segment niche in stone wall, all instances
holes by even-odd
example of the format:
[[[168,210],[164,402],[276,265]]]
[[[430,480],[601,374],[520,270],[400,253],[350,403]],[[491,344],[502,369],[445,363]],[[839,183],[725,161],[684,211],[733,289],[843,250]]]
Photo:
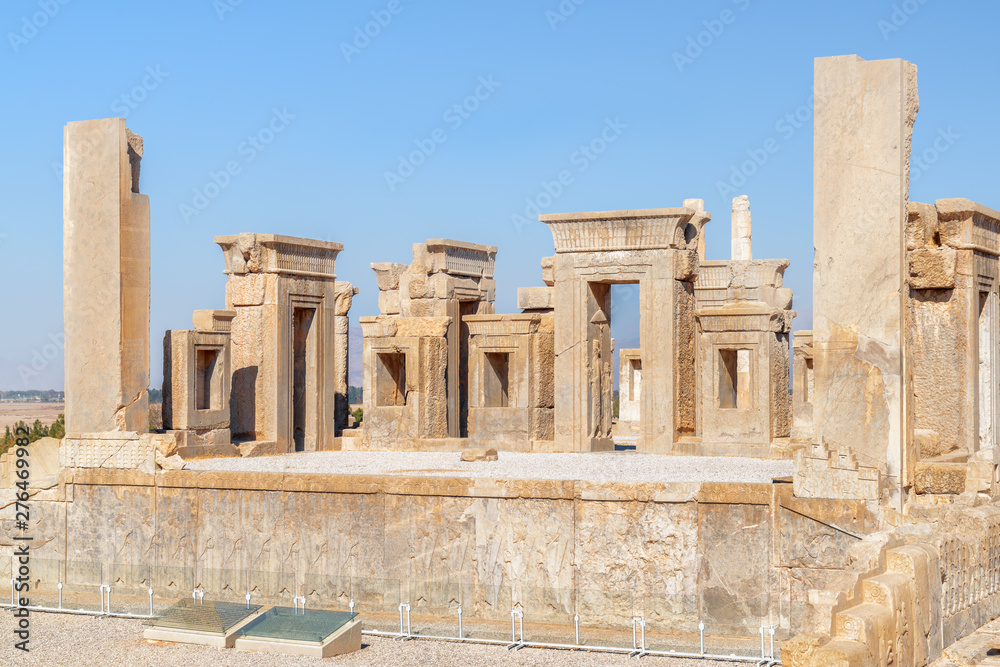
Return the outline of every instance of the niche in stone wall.
[[[376,386],[376,405],[386,407],[406,405],[406,382],[405,353],[387,353],[377,353]]]
[[[508,385],[509,379],[509,364],[510,354],[503,352],[485,353],[486,361],[484,368],[484,407],[507,407],[509,403]]]
[[[221,408],[221,367],[218,362],[222,350],[218,348],[210,348],[197,347],[195,354],[196,367],[195,372],[195,410],[217,410]]]
[[[719,407],[725,409],[742,409],[750,407],[750,359],[751,351],[747,349],[718,349],[718,393]]]

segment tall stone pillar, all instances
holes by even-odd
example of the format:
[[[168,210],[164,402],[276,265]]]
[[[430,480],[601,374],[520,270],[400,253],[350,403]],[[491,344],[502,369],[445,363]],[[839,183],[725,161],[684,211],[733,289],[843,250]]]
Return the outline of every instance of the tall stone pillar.
[[[139,169],[143,151],[142,138],[128,131],[122,117],[67,123],[64,133],[64,289],[66,428],[68,434],[148,431],[150,272],[150,213],[148,197],[139,193]]]
[[[888,485],[894,492],[907,483],[903,476],[903,450],[910,437],[904,345],[905,312],[907,295],[905,249],[911,136],[918,107],[916,67],[901,59],[866,61],[854,55],[816,59],[815,66],[814,205],[814,243],[815,247],[813,352],[815,379],[814,414],[816,439],[831,448],[849,448],[863,465],[877,465],[888,474]]]
[[[748,196],[743,195],[733,199],[732,208],[731,260],[746,261],[752,260],[752,250],[751,246],[752,230],[751,215]]]
[[[335,385],[334,389],[336,430],[338,435],[348,423],[349,403],[349,320],[348,312],[352,304],[353,296],[358,293],[358,289],[349,282],[343,281],[335,281],[335,290],[334,340],[335,352]]]

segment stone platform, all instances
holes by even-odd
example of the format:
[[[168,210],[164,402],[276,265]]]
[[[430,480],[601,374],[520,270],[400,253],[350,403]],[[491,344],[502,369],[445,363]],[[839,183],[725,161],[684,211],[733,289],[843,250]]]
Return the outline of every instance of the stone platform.
[[[844,576],[851,547],[877,526],[864,501],[795,499],[791,484],[770,482],[788,472],[779,461],[662,457],[631,454],[521,455],[502,453],[498,462],[460,463],[458,454],[321,453],[191,462],[202,469],[145,473],[137,470],[64,469],[48,500],[33,502],[33,578],[46,590],[60,581],[87,588],[113,581],[116,596],[153,589],[160,595],[202,587],[207,597],[239,600],[249,589],[256,604],[288,604],[293,594],[306,597],[306,608],[345,607],[353,599],[356,613],[397,615],[400,603],[410,603],[414,616],[454,620],[460,604],[467,622],[509,622],[512,608],[523,610],[526,622],[562,624],[572,630],[575,615],[583,626],[628,628],[636,615],[680,635],[696,633],[700,621],[715,635],[757,636],[760,625],[774,626],[778,641],[809,627],[808,593]],[[5,576],[11,547],[0,545],[0,576]]]
[[[402,475],[424,477],[449,477],[488,478],[496,480],[563,480],[593,482],[653,482],[668,483],[679,482],[770,483],[773,479],[791,476],[793,462],[733,457],[696,457],[648,455],[630,452],[565,454],[534,454],[500,452],[498,462],[461,462],[459,453],[388,452],[325,452],[290,454],[279,456],[205,459],[188,462],[188,470],[252,473],[296,473],[352,475]]]

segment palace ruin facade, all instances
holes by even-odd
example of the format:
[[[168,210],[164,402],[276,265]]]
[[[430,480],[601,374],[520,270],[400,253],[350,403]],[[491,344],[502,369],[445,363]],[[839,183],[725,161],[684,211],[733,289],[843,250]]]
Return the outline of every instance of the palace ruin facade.
[[[348,406],[349,311],[359,288],[334,273],[341,243],[246,232],[217,238],[228,279],[224,310],[194,312],[193,329],[168,331],[164,339],[164,430],[150,433],[146,419],[149,376],[149,203],[138,187],[143,143],[119,118],[68,124],[65,133],[65,280],[67,436],[59,445],[59,472],[39,483],[39,551],[52,563],[38,581],[76,577],[125,587],[201,585],[213,591],[237,590],[253,571],[268,591],[304,590],[353,601],[357,580],[393,576],[427,583],[412,603],[434,617],[463,604],[471,618],[509,620],[511,606],[542,608],[553,623],[655,620],[694,634],[703,619],[753,636],[758,626],[776,628],[784,665],[927,665],[1000,614],[1000,505],[998,499],[1000,404],[1000,213],[968,199],[909,200],[909,150],[919,105],[914,64],[841,55],[815,62],[813,323],[810,331],[793,332],[793,294],[782,282],[789,260],[753,258],[750,201],[732,200],[730,260],[706,260],[704,229],[713,218],[699,198],[673,208],[541,215],[552,235],[554,254],[540,259],[542,285],[518,288],[518,313],[495,313],[497,247],[442,238],[415,243],[411,264],[373,263],[360,289],[378,289],[379,315],[357,318],[363,333],[363,423],[354,425]],[[504,453],[606,455],[627,447],[642,455],[750,457],[792,461],[793,475],[766,483],[478,480],[461,477],[199,472],[179,469],[184,459],[346,451],[452,452],[492,448]],[[611,336],[611,286],[638,285],[640,346],[616,351]],[[187,568],[168,584],[134,566],[149,559]],[[81,559],[110,565],[89,575],[70,566]],[[620,356],[619,414],[614,414],[614,355]],[[607,587],[628,589],[627,611]],[[388,608],[405,601],[368,590]],[[93,517],[120,517],[110,529]]]

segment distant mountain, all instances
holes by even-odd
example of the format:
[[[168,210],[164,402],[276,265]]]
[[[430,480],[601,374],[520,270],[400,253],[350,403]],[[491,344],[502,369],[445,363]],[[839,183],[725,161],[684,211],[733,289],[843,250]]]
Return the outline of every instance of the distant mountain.
[[[349,385],[361,387],[363,383],[363,334],[360,326],[350,326],[349,331],[349,358],[348,381]]]

